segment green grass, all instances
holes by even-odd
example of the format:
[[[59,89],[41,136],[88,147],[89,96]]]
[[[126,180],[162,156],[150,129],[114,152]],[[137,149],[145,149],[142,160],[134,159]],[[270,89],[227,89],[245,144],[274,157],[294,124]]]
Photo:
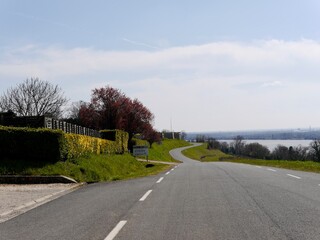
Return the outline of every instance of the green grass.
[[[263,166],[282,168],[294,170],[313,172],[320,173],[320,163],[311,161],[299,161],[277,160],[271,160],[251,159],[247,158],[237,157],[230,155],[224,153],[219,150],[210,150],[206,149],[207,145],[205,144],[196,147],[187,149],[182,152],[184,155],[192,159],[204,162],[211,162],[224,161],[238,163],[242,163],[254,165]],[[207,156],[204,159],[203,156]]]
[[[79,182],[87,182],[110,181],[134,178],[157,174],[170,168],[170,165],[154,163],[139,162],[129,154],[117,155],[92,155],[62,162],[58,162],[49,164],[44,164],[25,161],[16,161],[0,160],[0,175],[41,175],[45,176],[56,175],[64,175],[72,178]],[[187,142],[179,140],[164,140],[160,145],[155,142],[149,152],[149,160],[168,161],[166,162],[174,161],[168,153],[171,149],[190,145]]]
[[[177,161],[173,159],[169,153],[169,151],[175,148],[183,147],[186,146],[190,146],[190,143],[187,142],[183,140],[179,140],[175,139],[174,140],[168,139],[164,139],[161,144],[155,143],[151,146],[153,147],[149,149],[149,159],[152,160],[162,161],[169,162],[177,162]]]
[[[207,144],[203,144],[201,145],[196,147],[185,149],[187,150],[182,151],[183,154],[188,157],[192,159],[204,162],[208,162],[225,160],[227,159],[234,158],[233,156],[229,155],[217,150],[208,150],[207,148]]]
[[[33,175],[43,175],[47,176],[54,175],[64,175],[73,178],[79,182],[88,182],[109,181],[126,179],[140,177],[157,174],[169,168],[171,166],[160,164],[150,164],[143,162],[138,162],[135,158],[128,154],[122,155],[93,155],[64,162],[59,162],[42,166],[28,163],[15,162],[1,161],[0,166],[0,175],[10,174]]]

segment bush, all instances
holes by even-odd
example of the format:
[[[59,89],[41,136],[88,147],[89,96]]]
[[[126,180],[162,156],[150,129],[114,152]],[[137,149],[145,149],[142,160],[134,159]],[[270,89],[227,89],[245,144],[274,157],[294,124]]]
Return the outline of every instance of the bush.
[[[123,153],[128,152],[128,145],[129,135],[127,132],[120,130],[101,130],[100,133],[102,138],[107,140],[114,141],[114,147],[113,151],[116,153]]]
[[[54,162],[64,158],[67,152],[66,140],[63,132],[59,130],[41,129],[20,128],[14,127],[6,127],[0,126],[0,155],[1,159],[22,159],[35,161],[42,162]]]
[[[60,160],[64,160],[77,158],[81,156],[86,156],[90,154],[100,154],[107,153],[111,154],[116,153],[122,153],[127,150],[128,135],[126,132],[115,130],[115,141],[75,134],[71,134],[65,133],[60,130],[54,130],[42,128],[41,129],[6,127],[0,126],[0,160],[19,160],[43,163],[50,162],[56,162]]]
[[[93,153],[94,154],[113,153],[115,152],[114,146],[114,142],[103,139],[88,136],[76,134],[65,134],[65,136],[67,144],[67,149],[68,149],[66,158],[71,159],[76,158],[82,156],[86,156]]]

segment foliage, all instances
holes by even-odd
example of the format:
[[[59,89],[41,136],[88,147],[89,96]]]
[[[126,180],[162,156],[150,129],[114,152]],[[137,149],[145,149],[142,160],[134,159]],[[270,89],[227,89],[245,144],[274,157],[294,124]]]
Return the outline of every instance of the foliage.
[[[129,145],[134,134],[141,133],[150,126],[154,118],[154,117],[150,110],[147,108],[137,99],[132,100],[119,90],[108,86],[106,87],[93,90],[91,101],[90,103],[82,103],[79,110],[79,114],[80,122],[84,124],[87,127],[93,128],[101,130],[106,129],[119,129],[128,132],[129,136]]]
[[[115,144],[113,142],[103,139],[76,134],[66,134],[63,136],[65,136],[67,144],[67,154],[66,159],[72,159],[77,158],[82,156],[86,156],[90,154],[97,154],[97,155],[105,153],[114,153],[116,150]]]
[[[114,152],[117,153],[121,153],[128,152],[128,146],[129,136],[127,132],[119,130],[101,130],[100,133],[102,138],[105,139],[112,141],[114,141],[115,147]]]
[[[213,138],[209,138],[208,140],[207,149],[211,150],[212,149],[218,149],[222,146],[220,146],[220,142]]]
[[[44,175],[48,176],[53,175],[64,175],[73,178],[79,182],[86,182],[109,181],[133,178],[146,176],[156,174],[166,170],[170,166],[162,164],[154,164],[151,166],[146,163],[137,161],[130,154],[116,155],[97,155],[91,154],[87,156],[65,161],[61,161],[40,166],[31,165],[30,163],[13,161],[0,161],[0,174],[12,174],[35,175]]]
[[[270,153],[269,149],[266,147],[258,143],[252,143],[248,144],[245,144],[242,151],[242,155],[247,156],[252,158],[265,159],[269,157]]]
[[[54,162],[64,158],[67,152],[66,140],[63,132],[59,130],[39,129],[22,128],[10,127],[4,127],[0,126],[0,155],[2,159],[23,159],[35,161],[50,162]]]
[[[128,134],[122,131],[117,131],[116,141],[112,141],[104,139],[91,137],[82,135],[65,133],[59,130],[25,128],[5,127],[0,126],[0,155],[2,159],[25,159],[29,161],[50,162],[55,162],[61,160],[73,159],[82,156],[86,156],[90,154],[99,154],[106,153],[110,154],[117,153],[122,153],[126,150],[126,146],[128,138]]]
[[[319,140],[315,140],[310,144],[311,152],[312,155],[314,160],[318,162],[320,162],[320,140],[318,139]]]
[[[21,116],[34,116],[49,115],[55,117],[61,116],[62,111],[62,107],[67,103],[67,99],[64,96],[61,90],[57,85],[55,86],[51,85],[49,82],[43,81],[38,78],[31,78],[13,88],[8,89],[0,98],[0,111],[13,111],[16,115]]]
[[[158,144],[161,140],[161,134],[155,130],[153,128],[150,124],[148,125],[146,125],[144,131],[143,129],[142,135],[143,139],[147,141],[149,144],[150,148],[152,148],[153,143],[158,142]]]

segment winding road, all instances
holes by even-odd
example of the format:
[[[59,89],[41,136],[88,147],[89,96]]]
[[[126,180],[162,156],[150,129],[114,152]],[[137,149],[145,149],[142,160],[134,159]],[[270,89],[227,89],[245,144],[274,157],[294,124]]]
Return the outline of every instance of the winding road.
[[[277,239],[316,240],[320,239],[320,174],[302,172],[273,168],[223,162],[203,163],[192,160],[182,155],[180,151],[186,148],[171,150],[171,155],[183,163],[160,175],[125,181],[91,184],[23,214],[6,222],[0,224],[0,239],[6,240],[25,239],[89,239],[110,240],[114,239],[139,240],[160,240],[219,239],[227,240],[235,239],[239,240],[246,239]]]

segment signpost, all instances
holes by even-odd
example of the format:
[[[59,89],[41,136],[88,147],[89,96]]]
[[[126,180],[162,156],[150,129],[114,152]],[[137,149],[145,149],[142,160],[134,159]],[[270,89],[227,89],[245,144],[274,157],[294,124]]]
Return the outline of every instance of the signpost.
[[[133,146],[133,156],[145,156],[148,162],[148,146]]]

